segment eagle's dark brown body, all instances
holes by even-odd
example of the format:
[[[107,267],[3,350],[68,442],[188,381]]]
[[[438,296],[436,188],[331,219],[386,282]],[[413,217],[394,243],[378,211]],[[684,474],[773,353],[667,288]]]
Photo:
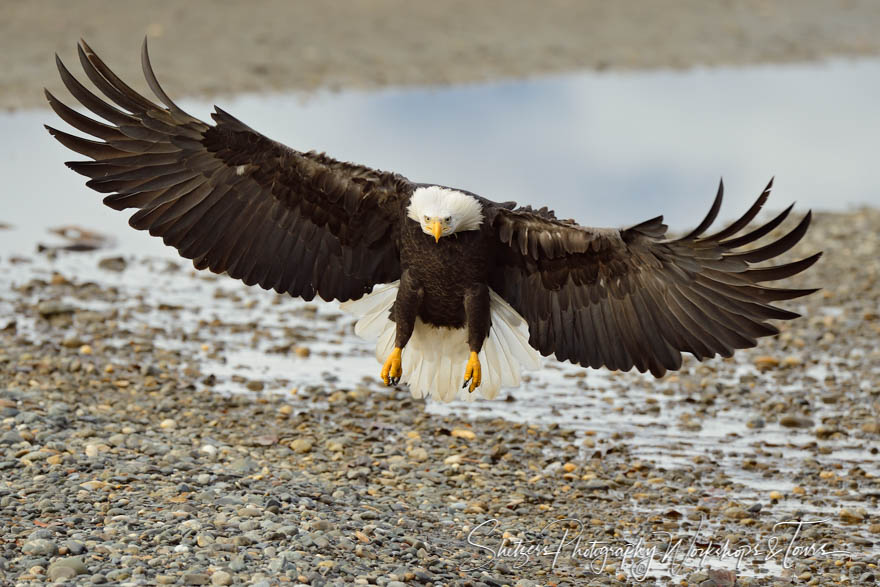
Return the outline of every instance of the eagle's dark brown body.
[[[396,346],[406,346],[416,315],[427,324],[438,327],[467,328],[470,349],[478,353],[489,330],[489,280],[495,252],[492,236],[483,230],[461,232],[438,241],[422,231],[419,223],[407,218],[402,223],[400,236],[401,266],[402,271],[398,298],[392,311],[392,318],[402,329],[396,340]]]

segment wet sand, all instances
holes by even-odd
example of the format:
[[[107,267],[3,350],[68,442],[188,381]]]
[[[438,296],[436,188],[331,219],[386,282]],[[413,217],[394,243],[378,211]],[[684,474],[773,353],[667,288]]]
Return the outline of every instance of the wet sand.
[[[52,58],[53,50],[72,64],[77,40],[84,36],[122,77],[142,89],[138,53],[143,35],[151,37],[156,71],[171,95],[217,96],[221,94],[289,89],[372,87],[391,85],[457,83],[583,69],[671,68],[801,61],[827,58],[871,56],[880,53],[880,4],[871,0],[804,0],[727,2],[692,0],[627,1],[623,2],[552,0],[540,2],[494,0],[480,1],[407,2],[403,0],[340,2],[213,2],[209,0],[133,2],[86,0],[75,2],[6,2],[0,9],[0,108],[43,106],[42,87],[60,89]]]

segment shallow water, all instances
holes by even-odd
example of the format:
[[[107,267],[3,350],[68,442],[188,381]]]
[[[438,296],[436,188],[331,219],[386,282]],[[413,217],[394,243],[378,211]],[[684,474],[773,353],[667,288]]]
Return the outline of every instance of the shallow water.
[[[586,225],[619,227],[663,213],[671,227],[683,229],[696,223],[709,207],[719,176],[725,177],[728,199],[720,217],[728,219],[743,211],[775,174],[777,191],[768,206],[778,210],[797,200],[798,209],[842,209],[861,204],[880,203],[875,176],[876,134],[880,126],[880,62],[869,60],[733,69],[612,73],[583,73],[459,87],[400,89],[366,92],[245,96],[223,100],[221,105],[252,126],[295,148],[324,150],[333,156],[399,172],[413,179],[464,188],[498,201],[512,200],[555,208],[560,217],[573,217]],[[123,246],[158,255],[162,245],[127,229],[118,214],[100,205],[99,196],[83,186],[83,179],[61,165],[73,156],[45,133],[41,124],[66,126],[47,109],[0,114],[0,173],[3,178],[0,220],[27,232],[0,231],[0,251],[30,252],[46,226],[79,224],[116,235]],[[181,101],[185,109],[206,119],[211,109],[207,102]]]
[[[877,132],[880,128],[880,62],[864,61],[796,66],[639,73],[588,73],[452,88],[404,89],[340,94],[245,96],[224,101],[222,106],[254,127],[296,148],[325,150],[334,156],[400,172],[412,178],[466,188],[491,198],[549,206],[588,225],[626,225],[663,213],[674,230],[698,223],[711,202],[719,175],[724,175],[728,191],[721,217],[729,219],[745,210],[773,174],[778,178],[770,209],[798,201],[798,209],[844,210],[862,204],[880,204],[875,174]],[[162,243],[127,227],[124,216],[107,208],[62,162],[72,157],[41,129],[42,122],[58,123],[49,110],[0,114],[0,172],[5,180],[0,200],[0,222],[13,226],[0,232],[0,316],[11,316],[15,303],[10,287],[58,272],[77,281],[92,280],[130,292],[131,307],[144,306],[128,329],[157,326],[155,345],[193,354],[203,375],[214,375],[218,392],[249,393],[242,378],[264,382],[266,392],[324,393],[325,388],[372,387],[379,369],[371,344],[353,337],[351,320],[331,304],[303,302],[244,287],[231,280],[195,271]],[[822,442],[832,453],[815,456],[815,435],[771,424],[753,431],[746,425],[756,414],[746,403],[700,406],[699,430],[687,425],[700,402],[670,379],[658,381],[647,375],[587,370],[550,360],[520,388],[494,401],[427,406],[432,413],[462,412],[474,417],[496,417],[573,428],[582,436],[626,441],[640,458],[670,470],[691,465],[695,456],[707,455],[744,488],[737,493],[744,500],[756,499],[772,490],[789,491],[801,459],[815,457],[828,467],[859,468],[880,476],[880,466],[864,446],[844,440]],[[71,223],[112,236],[114,247],[92,253],[61,253],[56,258],[33,254],[38,243],[61,243],[46,229]],[[733,386],[746,377],[754,389],[778,389],[772,375],[760,373],[741,353],[729,362],[714,361],[716,385]],[[831,375],[839,386],[861,385],[848,358],[806,364],[801,385],[819,384]],[[219,319],[214,347],[194,349],[179,334],[193,331]],[[780,468],[771,479],[742,465],[757,450],[770,452]],[[97,269],[98,260],[113,255],[136,259],[120,274]],[[298,343],[311,350],[308,358],[272,349],[292,343],[290,332],[306,333]],[[38,317],[18,316],[19,331],[38,339],[43,328]],[[184,100],[183,106],[197,116],[208,117],[209,104]],[[816,422],[834,418],[834,406],[817,405],[812,415]],[[797,500],[778,505],[777,514],[807,509]],[[609,448],[601,442],[582,453]],[[166,271],[170,259],[183,270]],[[29,262],[13,263],[11,257],[29,258]],[[179,309],[159,310],[160,303]]]

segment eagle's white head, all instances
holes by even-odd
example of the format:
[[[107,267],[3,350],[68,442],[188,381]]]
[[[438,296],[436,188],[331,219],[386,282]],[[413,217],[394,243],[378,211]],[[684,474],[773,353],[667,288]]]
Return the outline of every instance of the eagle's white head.
[[[479,201],[472,196],[459,191],[438,186],[418,187],[412,195],[407,211],[408,217],[420,224],[423,232],[434,237],[438,243],[441,237],[464,231],[478,230],[483,221],[482,207]]]

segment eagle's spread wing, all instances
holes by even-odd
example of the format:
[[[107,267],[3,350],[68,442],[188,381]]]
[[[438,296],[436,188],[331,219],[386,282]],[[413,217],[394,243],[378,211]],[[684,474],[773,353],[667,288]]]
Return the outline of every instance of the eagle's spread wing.
[[[701,360],[715,355],[730,356],[735,349],[753,347],[758,337],[779,333],[766,319],[790,319],[799,315],[773,306],[769,303],[799,297],[816,290],[770,288],[761,283],[793,276],[815,263],[820,253],[790,264],[755,269],[749,265],[772,259],[794,246],[805,233],[810,221],[809,212],[791,232],[768,245],[748,250],[743,248],[775,229],[788,216],[791,206],[769,222],[741,236],[737,236],[757,214],[768,196],[773,181],[741,219],[714,234],[702,236],[716,218],[722,199],[723,183],[706,218],[694,231],[679,239],[665,240],[666,227],[658,217],[624,230],[583,228],[570,221],[561,222],[545,211],[495,209],[492,223],[501,246],[498,265],[492,276],[492,287],[526,319],[530,328],[530,343],[544,355],[555,353],[557,358],[596,368],[604,366],[614,369],[648,371],[657,376],[680,367],[684,350]]]
[[[160,87],[150,65],[145,40],[141,59],[146,80],[164,108],[136,93],[112,72],[83,41],[79,44],[79,56],[86,75],[117,108],[89,91],[57,60],[59,72],[70,93],[89,110],[109,123],[98,122],[73,110],[46,92],[52,108],[66,123],[101,140],[89,140],[47,127],[53,136],[69,148],[94,160],[68,163],[72,169],[92,179],[86,185],[108,195],[103,202],[116,209],[137,208],[129,224],[160,237],[199,267],[224,272],[247,283],[301,297],[346,300],[360,297],[375,284],[393,281],[401,274],[396,246],[402,202],[408,197],[412,185],[401,176],[334,160],[322,154],[299,152],[271,140],[219,109],[212,115],[217,125],[209,125],[187,114],[174,104]]]

